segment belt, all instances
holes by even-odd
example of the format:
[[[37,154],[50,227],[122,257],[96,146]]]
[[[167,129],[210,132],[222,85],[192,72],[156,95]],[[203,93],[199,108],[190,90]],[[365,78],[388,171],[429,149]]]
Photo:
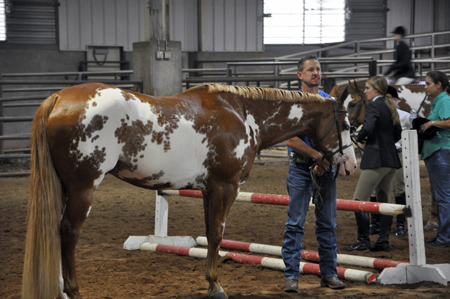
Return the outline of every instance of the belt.
[[[292,159],[294,163],[299,164],[309,164],[309,165],[313,164],[314,160],[310,158],[292,151],[289,151],[289,155]]]

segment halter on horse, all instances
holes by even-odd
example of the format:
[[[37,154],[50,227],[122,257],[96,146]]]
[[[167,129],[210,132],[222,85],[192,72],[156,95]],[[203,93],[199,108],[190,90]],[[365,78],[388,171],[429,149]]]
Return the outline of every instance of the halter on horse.
[[[32,165],[28,223],[23,280],[23,298],[81,298],[76,275],[74,254],[82,226],[92,206],[94,191],[107,173],[137,186],[153,190],[189,188],[203,190],[206,231],[208,244],[205,276],[209,284],[208,295],[218,298],[228,298],[218,282],[218,251],[228,213],[237,196],[239,187],[247,179],[258,151],[298,135],[306,135],[314,146],[336,165],[346,159],[339,170],[341,174],[352,173],[356,166],[356,158],[350,141],[349,124],[341,102],[309,94],[275,89],[226,86],[214,84],[196,87],[175,96],[158,98],[97,83],[89,83],[67,88],[55,93],[44,101],[35,115],[32,131]]]

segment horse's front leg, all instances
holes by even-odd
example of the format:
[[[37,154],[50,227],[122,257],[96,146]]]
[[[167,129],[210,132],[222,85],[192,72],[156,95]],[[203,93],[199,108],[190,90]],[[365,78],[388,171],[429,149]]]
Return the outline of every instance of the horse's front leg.
[[[206,191],[203,195],[204,199],[205,220],[206,226],[206,233],[208,241],[208,251],[206,263],[205,276],[206,279],[209,283],[208,296],[212,298],[228,298],[218,281],[218,267],[219,255],[218,253],[220,244],[222,240],[227,216],[231,207],[236,199],[238,192],[238,183],[234,184],[209,184]]]

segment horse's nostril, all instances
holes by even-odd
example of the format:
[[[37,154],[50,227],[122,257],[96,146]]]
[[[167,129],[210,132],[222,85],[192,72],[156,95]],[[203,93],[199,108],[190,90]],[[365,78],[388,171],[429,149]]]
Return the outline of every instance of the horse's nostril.
[[[348,170],[345,171],[347,176],[350,175],[350,171]]]

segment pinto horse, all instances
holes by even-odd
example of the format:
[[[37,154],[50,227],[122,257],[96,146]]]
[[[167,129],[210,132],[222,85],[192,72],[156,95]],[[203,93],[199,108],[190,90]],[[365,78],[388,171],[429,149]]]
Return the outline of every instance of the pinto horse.
[[[353,126],[358,127],[364,123],[365,107],[367,100],[364,93],[365,84],[366,80],[349,81],[349,84],[335,85],[330,93],[330,96],[342,99],[344,107],[349,112],[349,120]],[[430,110],[430,105],[434,98],[435,97],[427,96],[425,90],[424,85],[396,85],[395,87],[399,96],[398,108],[409,113],[413,109],[415,109],[420,117],[428,117]]]
[[[238,194],[239,186],[247,179],[258,151],[297,135],[308,135],[312,144],[334,163],[341,174],[351,174],[356,167],[356,160],[350,137],[348,119],[341,102],[315,95],[285,90],[229,86],[214,84],[196,87],[172,97],[158,97],[141,94],[98,83],[88,83],[66,88],[53,94],[42,103],[35,116],[32,129],[32,151],[31,182],[23,281],[23,298],[39,299],[60,298],[81,298],[76,275],[74,251],[84,222],[92,206],[94,191],[107,173],[134,185],[152,190],[173,189],[200,189],[203,193],[208,253],[206,263],[205,276],[209,284],[208,295],[215,298],[228,298],[218,282],[218,251],[228,213]]]

